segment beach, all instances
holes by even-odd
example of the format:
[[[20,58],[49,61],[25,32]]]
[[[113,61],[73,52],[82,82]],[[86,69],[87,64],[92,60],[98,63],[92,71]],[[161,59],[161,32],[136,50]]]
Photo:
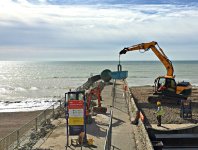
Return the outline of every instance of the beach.
[[[1,139],[10,133],[18,129],[22,126],[36,117],[41,111],[33,111],[29,112],[12,112],[0,113],[0,139]]]

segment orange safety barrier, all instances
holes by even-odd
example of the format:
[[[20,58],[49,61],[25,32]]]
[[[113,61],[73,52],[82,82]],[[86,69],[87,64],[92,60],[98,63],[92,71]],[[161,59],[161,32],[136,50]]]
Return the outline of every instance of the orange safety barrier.
[[[124,85],[123,87],[124,91],[127,91],[127,85]]]
[[[139,116],[142,122],[144,122],[144,116],[141,111],[140,112]]]

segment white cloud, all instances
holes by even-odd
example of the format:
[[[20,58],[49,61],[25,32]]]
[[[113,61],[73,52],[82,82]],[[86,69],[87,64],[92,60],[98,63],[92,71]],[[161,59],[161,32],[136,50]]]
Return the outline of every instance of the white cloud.
[[[9,49],[11,50],[16,49],[20,51],[15,54],[23,53],[24,49],[42,53],[47,53],[50,49],[50,53],[59,54],[56,50],[65,54],[70,54],[75,59],[74,53],[70,53],[71,50],[78,52],[82,49],[84,54],[90,55],[90,50],[95,52],[91,53],[90,59],[100,55],[102,60],[103,59],[100,53],[108,50],[110,54],[115,52],[115,49],[119,50],[124,47],[141,42],[147,42],[153,40],[159,41],[163,45],[172,49],[177,49],[177,46],[183,49],[187,48],[191,45],[193,45],[192,49],[198,48],[196,44],[198,41],[196,37],[198,33],[197,27],[198,25],[198,12],[197,7],[193,7],[170,5],[91,5],[87,6],[73,5],[48,5],[45,0],[40,1],[40,5],[35,5],[30,3],[25,0],[19,0],[15,2],[7,0],[1,0],[0,5],[0,55],[2,50]],[[112,54],[113,57],[108,59],[117,59],[117,54]],[[191,59],[195,59],[193,55]]]

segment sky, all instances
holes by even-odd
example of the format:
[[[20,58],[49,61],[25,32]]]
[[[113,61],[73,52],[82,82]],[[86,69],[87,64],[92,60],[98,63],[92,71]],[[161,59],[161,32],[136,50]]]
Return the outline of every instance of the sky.
[[[98,60],[117,61],[119,51],[126,47],[145,42],[156,41],[164,51],[170,60],[198,60],[198,4],[197,0],[0,0],[0,61],[13,61],[17,60],[22,61],[46,60],[65,61]],[[143,54],[136,51],[122,56],[121,60],[158,60],[151,50]]]

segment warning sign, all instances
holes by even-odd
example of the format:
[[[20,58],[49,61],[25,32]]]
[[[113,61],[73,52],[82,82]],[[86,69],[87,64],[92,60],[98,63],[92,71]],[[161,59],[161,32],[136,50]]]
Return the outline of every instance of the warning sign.
[[[69,125],[84,125],[84,118],[82,117],[69,117]]]
[[[69,101],[68,101],[69,117],[69,125],[84,125],[84,102],[80,100],[71,100]]]
[[[81,100],[72,100],[68,101],[68,109],[83,109],[84,108],[83,104],[85,103]]]
[[[83,109],[69,109],[69,117],[83,117]]]

